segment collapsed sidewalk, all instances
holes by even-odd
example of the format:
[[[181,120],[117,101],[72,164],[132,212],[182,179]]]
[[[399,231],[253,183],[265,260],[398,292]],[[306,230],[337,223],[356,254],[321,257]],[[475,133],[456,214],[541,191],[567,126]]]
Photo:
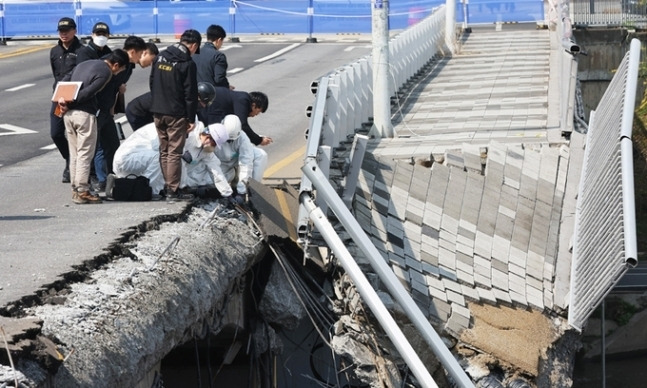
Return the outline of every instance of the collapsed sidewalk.
[[[18,318],[27,325],[26,331],[6,335],[14,360],[7,360],[6,351],[0,356],[0,381],[12,382],[16,379],[23,386],[133,387],[147,375],[170,350],[203,332],[205,327],[216,328],[226,314],[227,297],[247,270],[261,258],[266,246],[258,232],[244,214],[214,202],[186,209],[176,222],[165,222],[153,225],[137,240],[120,243],[122,255],[113,258],[81,282],[76,282],[47,298],[47,303],[23,309]]]

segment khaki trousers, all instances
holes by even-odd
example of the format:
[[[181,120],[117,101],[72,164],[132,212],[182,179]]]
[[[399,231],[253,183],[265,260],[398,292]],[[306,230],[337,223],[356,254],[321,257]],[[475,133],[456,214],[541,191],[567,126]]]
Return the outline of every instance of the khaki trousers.
[[[91,166],[94,156],[97,140],[97,124],[95,115],[79,110],[70,110],[64,116],[65,130],[68,143],[70,156],[69,165],[72,189],[79,192],[89,191],[89,178]]]
[[[154,114],[154,121],[160,141],[160,165],[162,173],[164,177],[166,189],[176,193],[180,186],[182,170],[181,159],[189,125],[188,119],[182,117],[178,117],[158,114]]]

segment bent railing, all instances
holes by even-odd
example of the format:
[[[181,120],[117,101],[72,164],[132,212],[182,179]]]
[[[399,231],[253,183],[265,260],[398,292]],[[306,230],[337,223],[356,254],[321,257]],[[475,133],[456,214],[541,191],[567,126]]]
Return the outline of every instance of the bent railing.
[[[304,248],[308,244],[311,222],[328,243],[358,286],[358,292],[368,303],[391,338],[397,342],[400,334],[397,327],[374,294],[370,286],[363,287],[364,276],[340,242],[336,230],[328,224],[326,207],[330,207],[358,247],[362,250],[376,272],[402,307],[440,361],[460,387],[473,387],[473,384],[421,311],[385,262],[383,258],[354,219],[335,188],[328,182],[331,158],[335,148],[353,138],[362,124],[368,121],[372,113],[373,83],[371,54],[351,64],[339,68],[314,82],[315,100],[312,110],[300,191],[300,205],[297,232]],[[389,95],[394,97],[396,92],[434,57],[445,44],[445,7],[440,7],[431,16],[395,37],[389,41]],[[424,367],[420,367],[418,356],[407,351],[409,345],[403,342],[398,344],[408,355],[407,363],[423,386],[436,386]],[[317,207],[312,200],[315,189],[317,193]]]
[[[637,249],[633,174],[632,129],[640,56],[640,41],[633,38],[629,51],[625,56],[596,110],[591,113],[576,209],[569,310],[569,324],[581,331],[588,318],[629,268],[637,265]]]

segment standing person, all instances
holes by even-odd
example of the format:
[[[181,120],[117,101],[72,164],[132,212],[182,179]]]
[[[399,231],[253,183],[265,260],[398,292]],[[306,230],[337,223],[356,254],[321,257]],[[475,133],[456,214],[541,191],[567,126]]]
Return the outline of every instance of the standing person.
[[[107,45],[110,35],[109,26],[103,22],[98,22],[93,26],[91,39],[88,44],[78,51],[77,56],[77,64],[81,63],[87,60],[98,59],[108,54],[112,51]]]
[[[98,109],[97,93],[102,90],[114,75],[124,70],[129,61],[128,54],[122,50],[118,49],[108,55],[105,59],[85,61],[76,66],[69,80],[81,82],[81,87],[76,99],[72,102],[58,101],[64,119],[70,154],[70,171],[73,194],[72,199],[76,204],[101,203],[101,199],[90,192],[88,180],[97,138],[97,121],[95,115]]]
[[[120,140],[114,120],[114,109],[118,94],[124,94],[126,91],[126,85],[133,71],[147,47],[145,42],[141,37],[135,36],[128,36],[125,41],[122,49],[128,54],[129,62],[125,70],[114,76],[106,86],[96,95],[99,103],[99,110],[97,115],[98,139],[94,160],[94,169],[96,176],[96,182],[93,182],[93,191],[102,192],[105,190],[107,175],[112,172],[112,164],[115,153],[120,144]]]
[[[182,155],[187,133],[194,129],[198,104],[197,70],[195,62],[191,59],[192,55],[200,52],[201,36],[197,30],[189,29],[181,35],[180,42],[170,46],[158,55],[151,71],[150,80],[150,85],[152,100],[151,110],[160,141],[160,163],[165,182],[164,192],[168,201],[193,199],[192,195],[179,193],[182,169]]]
[[[59,35],[59,39],[57,45],[50,50],[50,63],[54,79],[54,89],[57,82],[62,80],[72,72],[77,62],[77,51],[84,47],[76,35],[76,24],[73,18],[63,17],[58,22],[57,28]],[[65,160],[65,167],[62,176],[62,183],[70,183],[69,160],[69,151],[68,144],[65,134],[65,126],[63,118],[54,114],[58,102],[52,102],[50,113],[50,135],[61,155]]]
[[[152,96],[150,91],[137,97],[130,102],[126,109],[126,116],[132,130],[135,131],[149,123],[153,123],[154,121],[153,115],[150,110],[152,105]],[[198,99],[199,105],[197,114],[198,118],[201,122],[206,123],[206,112],[208,107],[214,99],[216,95],[215,89],[211,84],[204,82],[198,82]]]
[[[226,35],[224,28],[218,25],[210,25],[207,29],[206,34],[207,42],[203,45],[199,54],[192,56],[197,65],[197,76],[198,82],[206,82],[218,87],[225,87],[231,89],[235,88],[229,84],[226,74],[228,66],[226,55],[220,51],[225,39]]]

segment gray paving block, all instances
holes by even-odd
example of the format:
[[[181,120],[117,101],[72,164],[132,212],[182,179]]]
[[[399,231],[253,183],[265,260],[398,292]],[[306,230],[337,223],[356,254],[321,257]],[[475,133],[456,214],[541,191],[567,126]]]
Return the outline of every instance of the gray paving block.
[[[437,230],[441,230],[442,211],[436,211],[435,206],[426,206],[423,217],[423,225],[427,225]],[[430,205],[432,204],[427,204]]]
[[[544,294],[542,290],[537,289],[533,287],[526,287],[526,299],[528,304],[540,310],[543,310],[545,306],[544,301]]]
[[[422,261],[422,271],[425,275],[425,276],[429,275],[433,275],[434,276],[439,277],[440,273],[439,269],[437,265],[432,265],[425,261]]]
[[[501,290],[497,288],[492,288],[493,294],[494,292],[495,297],[499,302],[511,305],[512,304],[512,300],[510,296],[508,291]]]
[[[430,304],[429,309],[430,314],[436,317],[441,321],[446,322],[448,319],[451,312],[451,308],[449,303],[445,301],[438,299],[432,299]]]
[[[521,294],[516,291],[511,290],[509,293],[509,296],[513,303],[518,305],[527,306],[528,304],[525,294]]]
[[[454,272],[456,268],[456,256],[454,252],[450,250],[446,249],[441,246],[439,249],[439,254],[438,258],[440,267],[444,267]]]
[[[479,287],[475,289],[478,291],[479,298],[480,300],[491,304],[495,304],[497,303],[497,299],[493,289],[489,288],[485,288]]]
[[[441,218],[441,222],[440,237],[445,238],[449,241],[455,243],[457,232],[458,234],[458,219],[453,217],[446,213],[444,213]],[[449,234],[451,237],[446,236]]]
[[[465,299],[461,293],[450,290],[446,290],[447,297],[449,302],[458,304],[462,306],[466,306],[466,302]]]
[[[448,167],[438,163],[434,163],[431,168],[432,172],[431,179],[428,196],[426,202],[430,202],[442,209],[450,174]]]
[[[452,269],[445,267],[442,264],[438,266],[439,270],[439,274],[441,278],[446,278],[455,281],[459,280],[458,279],[455,269]]]
[[[485,257],[489,259],[492,255],[492,251],[493,237],[477,229],[474,250],[475,254]]]
[[[498,269],[493,265],[491,271],[492,276],[491,278],[493,287],[499,288],[499,289],[507,291],[509,289],[508,276],[507,271],[502,271]]]

